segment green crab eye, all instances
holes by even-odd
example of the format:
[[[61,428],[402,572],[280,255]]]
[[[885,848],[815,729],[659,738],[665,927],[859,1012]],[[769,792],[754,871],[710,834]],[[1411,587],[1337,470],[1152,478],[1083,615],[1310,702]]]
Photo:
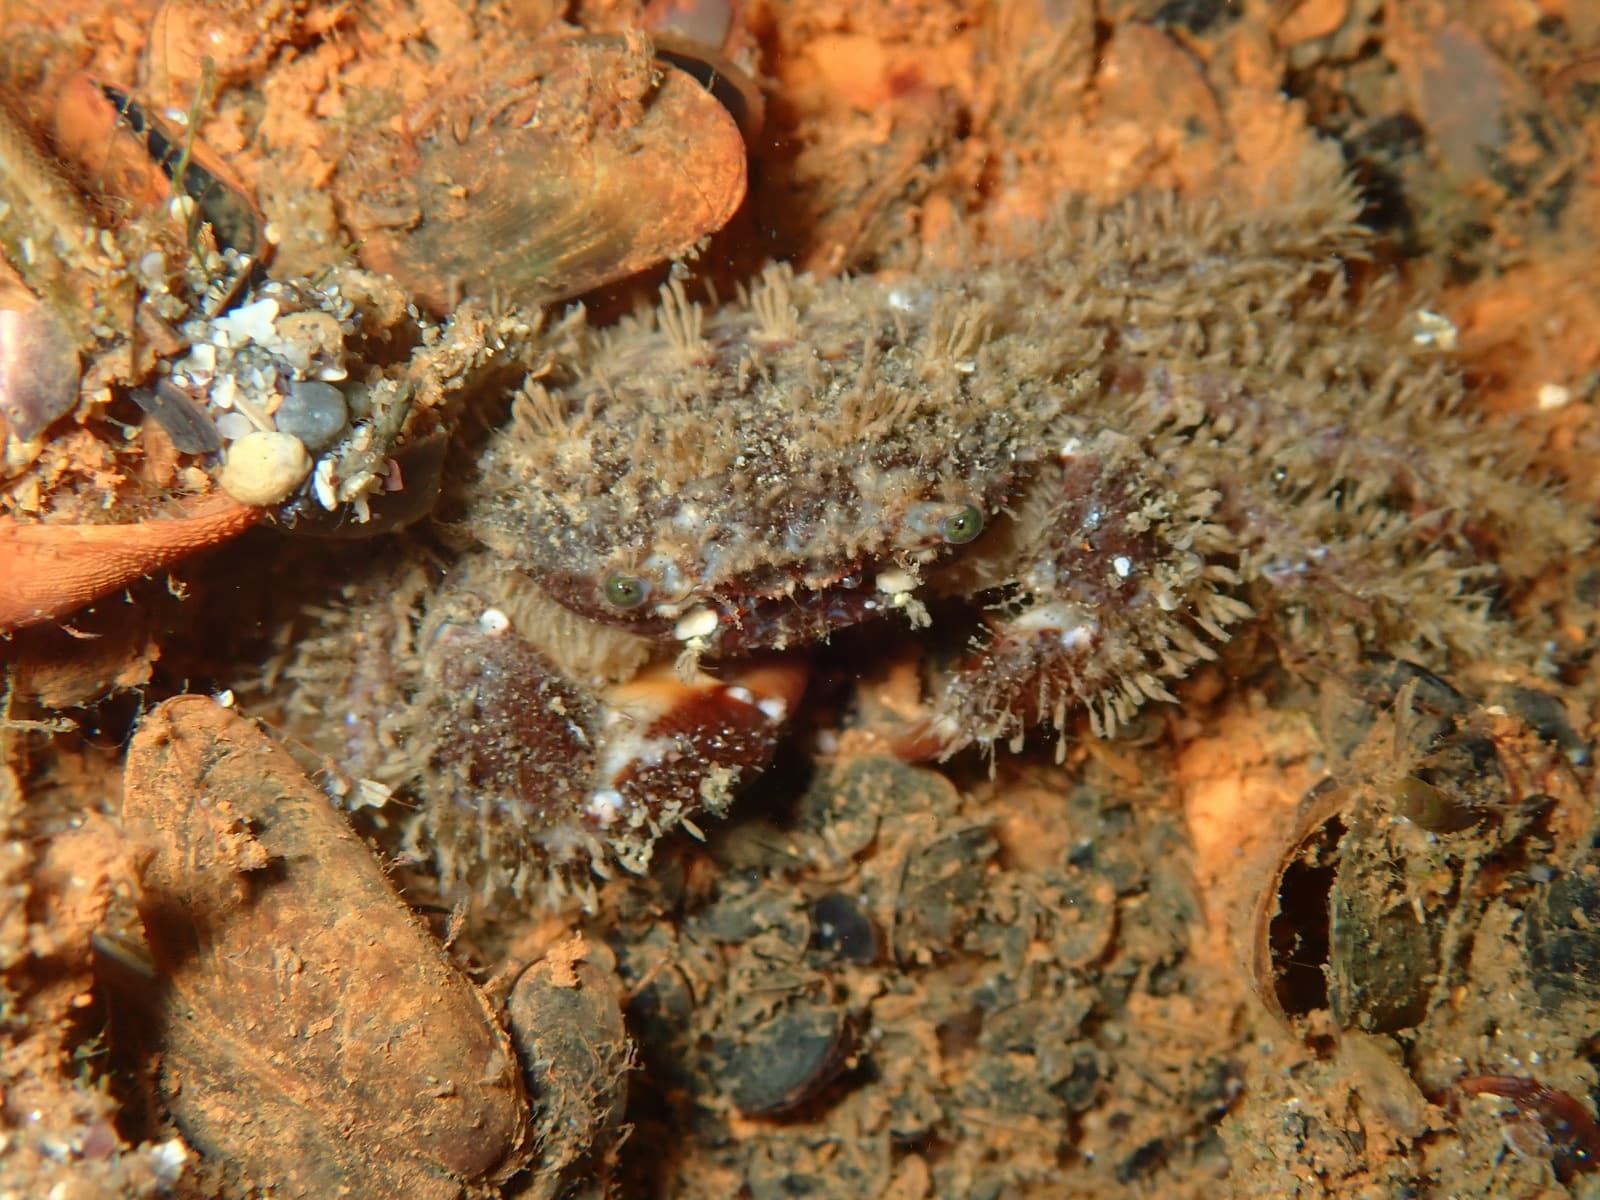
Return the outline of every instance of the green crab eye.
[[[605,578],[603,589],[606,600],[619,609],[633,609],[644,603],[649,593],[649,585],[644,579],[618,571],[613,571]]]
[[[976,506],[969,504],[942,519],[940,523],[940,534],[947,543],[959,545],[971,542],[982,532],[984,525],[983,514]]]

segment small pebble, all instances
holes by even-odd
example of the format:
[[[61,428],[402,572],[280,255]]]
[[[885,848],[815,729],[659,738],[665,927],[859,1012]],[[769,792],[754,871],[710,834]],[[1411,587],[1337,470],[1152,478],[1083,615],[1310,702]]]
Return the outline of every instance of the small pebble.
[[[216,426],[223,440],[230,442],[239,440],[255,430],[253,426],[244,414],[229,410],[216,419]]]
[[[347,425],[348,413],[345,399],[339,389],[327,383],[309,380],[290,383],[288,394],[273,415],[276,426],[281,433],[294,435],[310,452],[319,453],[335,443]]]
[[[278,339],[274,325],[279,309],[278,303],[271,299],[263,299],[241,306],[222,316],[216,318],[213,323],[216,330],[226,336],[228,345],[237,346],[253,341],[260,343],[269,343]]]
[[[256,431],[245,435],[229,447],[219,483],[228,494],[246,504],[267,505],[284,501],[303,482],[311,468],[311,458],[298,438],[286,433]]]

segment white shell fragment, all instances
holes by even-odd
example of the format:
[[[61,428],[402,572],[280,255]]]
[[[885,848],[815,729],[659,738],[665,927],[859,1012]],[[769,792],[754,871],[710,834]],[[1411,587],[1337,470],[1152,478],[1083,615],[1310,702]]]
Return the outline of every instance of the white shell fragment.
[[[266,345],[276,340],[274,323],[279,311],[279,303],[268,297],[239,307],[224,315],[216,318],[213,323],[215,331],[224,337],[227,345],[238,346],[252,341]]]
[[[267,505],[278,503],[288,498],[305,479],[311,468],[311,458],[300,441],[287,433],[255,431],[240,438],[229,447],[219,483],[228,494],[246,504]]]
[[[1446,315],[1427,309],[1419,309],[1412,316],[1412,342],[1419,347],[1432,347],[1447,353],[1455,352],[1459,343],[1459,332],[1457,326]]]

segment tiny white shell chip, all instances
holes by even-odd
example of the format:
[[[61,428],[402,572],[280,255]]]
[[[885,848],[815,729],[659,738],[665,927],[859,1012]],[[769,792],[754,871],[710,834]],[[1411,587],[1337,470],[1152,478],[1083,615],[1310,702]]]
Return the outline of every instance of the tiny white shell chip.
[[[586,813],[594,819],[603,829],[614,824],[623,811],[624,802],[620,793],[611,789],[602,789],[594,791],[585,807]]]
[[[272,341],[276,336],[274,325],[279,309],[278,301],[266,298],[239,307],[213,321],[214,328],[228,336],[228,344],[235,346],[251,342],[266,343]]]
[[[219,483],[228,494],[246,504],[267,505],[284,501],[304,481],[311,468],[311,458],[299,440],[290,435],[278,432],[254,431],[240,438],[229,447]]]
[[[1412,314],[1412,342],[1419,347],[1433,347],[1448,353],[1456,350],[1459,343],[1459,332],[1455,324],[1445,315],[1428,309],[1421,309]]]

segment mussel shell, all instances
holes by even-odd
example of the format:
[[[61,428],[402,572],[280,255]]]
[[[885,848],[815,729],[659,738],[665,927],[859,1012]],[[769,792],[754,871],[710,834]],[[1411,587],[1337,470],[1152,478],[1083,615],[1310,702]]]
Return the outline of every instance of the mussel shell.
[[[22,288],[0,279],[0,441],[7,429],[22,441],[29,441],[74,407],[79,395],[80,363],[76,339],[66,324]]]
[[[694,78],[650,58],[648,41],[636,37],[578,39],[534,46],[515,71],[474,89],[470,99],[444,97],[409,136],[379,122],[359,134],[334,185],[364,265],[391,275],[434,312],[445,312],[467,294],[492,295],[531,304],[574,296],[681,254],[730,219],[746,192],[746,154],[739,128],[727,109]]]
[[[727,57],[707,46],[669,32],[653,34],[656,58],[665,65],[679,69],[697,80],[734,118],[748,142],[753,142],[765,124],[765,101],[755,81]]]
[[[211,228],[219,248],[230,247],[251,258],[263,258],[270,248],[263,235],[264,221],[243,184],[194,135],[175,129],[123,90],[81,74],[68,80],[57,100],[55,115],[55,145],[61,157],[77,166],[98,193],[116,206],[155,209],[176,191],[193,199],[200,219]]]

